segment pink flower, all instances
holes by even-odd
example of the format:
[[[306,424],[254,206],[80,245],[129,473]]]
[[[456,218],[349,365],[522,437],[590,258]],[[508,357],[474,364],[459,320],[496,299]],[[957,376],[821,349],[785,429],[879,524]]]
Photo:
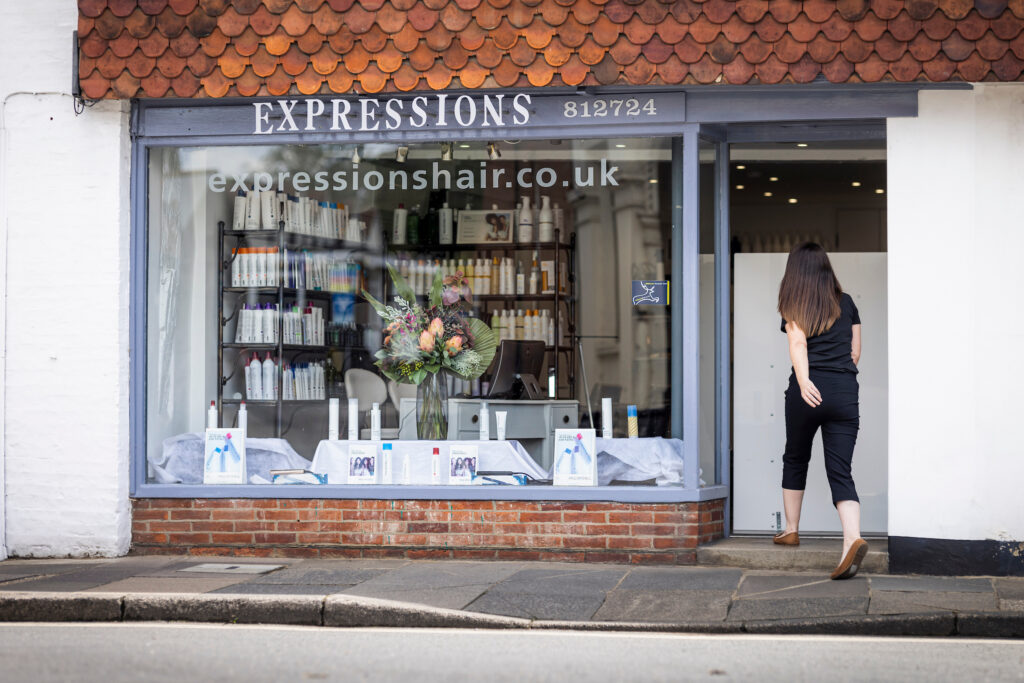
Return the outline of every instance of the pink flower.
[[[419,337],[419,350],[429,353],[433,351],[435,346],[435,336],[429,331],[423,331]]]
[[[440,318],[435,317],[430,323],[427,329],[431,334],[435,336],[439,336],[443,334],[444,327],[443,323]]]
[[[458,354],[462,349],[463,341],[462,337],[456,335],[452,337],[445,342],[445,349],[449,357],[452,357]]]

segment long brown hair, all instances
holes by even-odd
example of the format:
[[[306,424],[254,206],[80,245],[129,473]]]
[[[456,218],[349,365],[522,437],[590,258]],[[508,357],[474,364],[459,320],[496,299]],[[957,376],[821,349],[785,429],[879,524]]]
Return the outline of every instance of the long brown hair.
[[[835,275],[826,251],[815,242],[804,242],[795,246],[789,254],[785,274],[780,285],[778,301],[778,311],[786,322],[794,322],[809,338],[829,330],[840,316],[840,300],[842,289]]]

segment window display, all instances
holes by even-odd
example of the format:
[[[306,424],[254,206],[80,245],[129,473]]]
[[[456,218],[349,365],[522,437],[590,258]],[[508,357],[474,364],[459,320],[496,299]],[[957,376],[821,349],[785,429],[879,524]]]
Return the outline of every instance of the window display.
[[[661,280],[670,272],[672,152],[668,138],[625,139],[290,145],[153,148],[149,154],[146,394],[148,482],[203,483],[206,408],[215,406],[214,428],[235,430],[246,444],[246,483],[383,484],[511,484],[553,480],[555,429],[603,429],[595,448],[598,484],[682,485],[681,447],[615,450],[616,436],[669,437],[670,305],[634,305],[633,282]],[[466,438],[492,443],[495,435],[511,449],[469,448]],[[274,476],[270,471],[308,470],[313,476]],[[345,462],[317,468],[328,452]],[[440,314],[457,303],[461,317]],[[408,450],[422,437],[436,443]],[[425,415],[437,429],[423,430]]]

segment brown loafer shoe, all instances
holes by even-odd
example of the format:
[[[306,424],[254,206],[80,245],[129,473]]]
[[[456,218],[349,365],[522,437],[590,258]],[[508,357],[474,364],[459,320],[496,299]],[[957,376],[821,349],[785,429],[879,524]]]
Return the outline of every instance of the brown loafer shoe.
[[[868,550],[868,544],[862,539],[857,539],[853,543],[843,559],[831,575],[831,579],[836,580],[852,578],[857,572]]]
[[[794,531],[795,532],[785,532],[778,534],[773,538],[773,543],[781,545],[789,545],[796,546],[800,544],[798,532]]]

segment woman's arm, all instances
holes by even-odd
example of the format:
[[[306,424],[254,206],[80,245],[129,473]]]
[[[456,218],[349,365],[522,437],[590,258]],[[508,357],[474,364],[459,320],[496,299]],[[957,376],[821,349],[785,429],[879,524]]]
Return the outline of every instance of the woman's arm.
[[[856,366],[859,362],[861,355],[861,324],[854,324],[852,327],[852,349],[851,353],[853,361]]]
[[[793,322],[787,322],[786,327],[790,356],[795,375],[798,382],[803,400],[812,407],[817,407],[822,401],[820,393],[809,378],[809,366],[807,354],[807,342],[805,333]]]

